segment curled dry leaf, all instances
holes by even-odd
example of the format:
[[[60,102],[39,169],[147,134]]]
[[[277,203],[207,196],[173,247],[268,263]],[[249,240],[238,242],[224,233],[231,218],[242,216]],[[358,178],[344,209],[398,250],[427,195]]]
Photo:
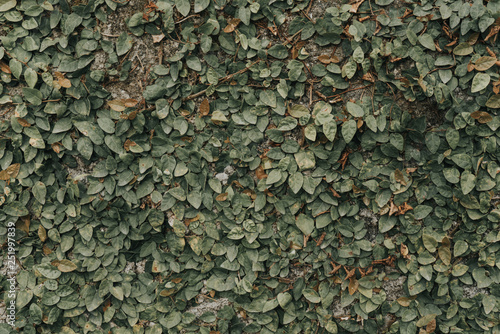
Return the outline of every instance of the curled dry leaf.
[[[164,39],[165,35],[164,34],[161,34],[157,35],[152,35],[153,41],[153,43],[158,43]]]
[[[399,206],[398,208],[399,212],[395,215],[401,215],[406,213],[407,211],[412,210],[413,210],[413,206],[412,208],[408,203],[405,202],[404,204]]]
[[[352,13],[357,13],[358,10],[361,5],[364,1],[365,0],[358,0],[354,2],[351,6],[351,7],[349,11]]]

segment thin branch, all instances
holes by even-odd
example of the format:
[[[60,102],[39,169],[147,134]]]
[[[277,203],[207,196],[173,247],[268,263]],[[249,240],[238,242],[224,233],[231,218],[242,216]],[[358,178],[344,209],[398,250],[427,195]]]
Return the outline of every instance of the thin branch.
[[[235,76],[243,73],[250,69],[250,68],[261,61],[260,59],[252,63],[247,67],[241,70],[227,76],[221,79],[217,85],[229,80],[233,77]],[[183,102],[186,101],[196,98],[206,93],[207,89],[205,89],[197,93],[189,95],[189,96],[183,99]]]

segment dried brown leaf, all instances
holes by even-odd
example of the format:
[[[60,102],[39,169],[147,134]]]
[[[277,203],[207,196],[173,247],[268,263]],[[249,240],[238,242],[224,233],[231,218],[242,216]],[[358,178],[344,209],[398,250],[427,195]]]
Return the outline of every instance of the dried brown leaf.
[[[241,21],[241,20],[237,18],[234,18],[229,21],[228,20],[228,25],[224,28],[224,32],[226,33],[230,33],[234,31]]]
[[[321,55],[319,56],[318,57],[318,61],[319,61],[324,64],[330,64],[332,62],[332,58],[331,60],[330,56],[326,55]]]
[[[32,125],[29,122],[22,118],[17,118],[18,123],[22,126],[25,127],[29,127]]]
[[[47,236],[45,228],[41,225],[39,225],[38,231],[38,235],[41,241],[44,242],[47,238]]]
[[[115,111],[121,112],[125,110],[126,109],[125,104],[123,100],[111,100],[107,102],[109,107]]]
[[[348,287],[349,290],[349,294],[352,295],[356,292],[359,286],[359,283],[356,278],[352,277],[350,280]]]
[[[6,64],[0,61],[0,70],[5,73],[10,74],[11,72],[10,67]]]
[[[159,34],[161,35],[152,35],[153,41],[153,43],[158,43],[166,36],[163,34]]]
[[[219,194],[216,198],[217,201],[225,201],[227,199],[228,195],[228,193],[221,193],[223,194]]]
[[[206,98],[201,102],[200,107],[200,112],[201,116],[206,116],[208,115],[210,111],[210,107],[209,102],[207,98]]]
[[[471,117],[474,119],[478,120],[478,122],[484,124],[489,122],[493,120],[492,116],[488,113],[483,111],[476,111],[472,113],[471,112]]]
[[[5,181],[10,180],[10,178],[16,178],[19,172],[20,166],[20,164],[18,163],[11,165],[4,170],[0,172],[0,180],[4,180]]]

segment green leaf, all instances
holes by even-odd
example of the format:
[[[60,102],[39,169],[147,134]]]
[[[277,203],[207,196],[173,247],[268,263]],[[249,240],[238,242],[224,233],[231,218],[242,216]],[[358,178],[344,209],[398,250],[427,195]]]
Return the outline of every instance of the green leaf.
[[[198,72],[201,71],[202,67],[201,63],[198,57],[192,56],[188,56],[186,59],[186,63],[189,68],[193,70]]]
[[[309,301],[313,303],[317,303],[321,302],[321,299],[318,293],[314,290],[310,288],[305,288],[302,292],[303,296]]]
[[[278,125],[277,130],[284,131],[290,131],[294,129],[297,126],[298,122],[295,118],[289,117],[285,117],[280,121]]]
[[[22,90],[25,98],[27,101],[36,106],[41,105],[42,101],[42,95],[40,91],[35,89],[29,88],[23,88]]]
[[[118,56],[121,56],[125,54],[132,48],[133,42],[133,37],[129,36],[127,32],[123,32],[118,38],[116,44],[116,51]]]
[[[433,320],[436,318],[436,314],[428,314],[418,320],[416,324],[417,327],[422,327],[427,325]]]
[[[90,160],[91,157],[93,152],[93,145],[91,140],[87,137],[81,137],[80,139],[79,137],[77,144],[77,148],[78,152],[82,155],[82,157],[88,160]]]
[[[112,286],[109,288],[109,292],[117,299],[123,302],[124,296],[123,288],[119,286]]]
[[[195,13],[199,13],[206,9],[209,5],[210,4],[210,0],[195,0],[194,5],[194,11]]]
[[[452,128],[449,128],[446,132],[446,139],[451,148],[454,149],[458,146],[460,139],[460,133],[456,130]]]
[[[175,5],[180,14],[185,17],[189,14],[191,5],[190,1],[180,0],[175,0]]]
[[[335,140],[335,138],[337,131],[337,125],[335,120],[331,120],[323,124],[323,132],[327,138],[328,140],[333,141]]]
[[[197,209],[201,206],[202,200],[202,196],[200,192],[196,191],[191,191],[187,196],[187,201],[196,209]]]
[[[107,135],[104,140],[106,144],[109,148],[112,151],[118,154],[124,153],[125,151],[123,147],[122,140],[121,142],[120,138],[114,135]]]
[[[287,97],[288,93],[288,86],[285,80],[281,78],[276,88],[281,97],[285,99]]]
[[[297,172],[295,173],[294,173],[289,176],[288,183],[290,187],[291,190],[296,194],[299,192],[302,187],[304,178],[302,174],[303,173]]]
[[[35,269],[42,275],[47,278],[50,279],[57,279],[61,274],[61,273],[57,268],[53,266],[49,263],[46,263],[42,264],[36,265]]]
[[[397,222],[397,219],[394,217],[392,217],[385,215],[379,218],[379,230],[381,233],[385,233],[389,231],[394,227]]]
[[[315,224],[313,219],[301,213],[296,219],[296,224],[299,229],[305,234],[303,235],[310,235],[314,229]]]
[[[275,108],[277,107],[277,103],[276,96],[274,92],[270,90],[264,90],[260,92],[260,101],[266,105],[270,107]]]
[[[28,67],[25,71],[24,76],[27,83],[30,88],[34,88],[38,80],[38,77],[36,71],[35,71],[31,68]]]
[[[483,56],[476,60],[474,67],[477,71],[485,71],[494,66],[497,60],[496,57],[487,56]]]
[[[310,115],[310,112],[308,108],[302,105],[295,105],[289,109],[289,114],[293,117],[299,119],[304,116]]]
[[[464,56],[468,55],[473,52],[473,49],[471,45],[467,42],[463,42],[454,48],[453,53],[458,56]]]
[[[218,111],[214,111],[211,118],[212,121],[221,122],[228,122],[228,120],[224,114],[221,111],[217,110]]]
[[[474,189],[476,177],[468,170],[467,170],[462,173],[460,183],[463,194],[466,195],[472,191]]]
[[[349,120],[343,124],[341,130],[342,135],[346,143],[349,143],[354,137],[356,133],[357,129],[357,124],[355,120]]]
[[[269,173],[267,178],[266,180],[266,184],[269,185],[279,182],[281,179],[281,174],[280,170],[276,169],[274,169]]]
[[[314,167],[316,163],[315,162],[314,153],[310,151],[306,151],[302,150],[298,152],[294,154],[294,155],[296,162],[299,167],[300,171],[310,169]]]
[[[21,62],[16,59],[12,58],[9,62],[9,65],[12,75],[18,79],[21,77],[23,67],[21,63]]]
[[[70,118],[65,118],[61,119],[54,124],[54,129],[53,127],[52,133],[56,134],[57,133],[62,133],[67,131],[71,129],[73,124],[72,123]]]
[[[493,281],[488,275],[487,277],[487,272],[485,268],[477,268],[472,271],[472,275],[477,284],[477,287],[481,289],[482,288],[486,288],[490,286],[493,282]]]
[[[418,37],[418,41],[419,41],[421,45],[432,51],[436,51],[436,46],[435,48],[434,40],[430,34],[424,33]]]
[[[490,97],[486,103],[486,105],[487,107],[497,109],[495,108],[500,108],[500,94],[496,95],[494,95]]]
[[[0,0],[0,12],[5,12],[15,7],[17,4],[16,0]]]
[[[348,111],[352,116],[357,117],[363,117],[364,115],[364,111],[362,107],[355,103],[349,102],[347,102],[346,107]]]
[[[471,93],[479,92],[488,86],[490,82],[490,76],[486,73],[477,73],[474,77],[472,81],[471,89]]]
[[[251,12],[249,8],[247,7],[240,6],[237,11],[237,13],[236,17],[239,18],[244,25],[248,25],[250,24]]]
[[[2,207],[4,213],[11,216],[18,217],[25,216],[29,214],[29,212],[27,208],[21,203],[17,201],[13,201],[13,202],[6,204],[5,203]]]
[[[79,232],[82,238],[87,241],[90,241],[92,237],[93,233],[93,228],[90,224],[86,224],[84,227],[79,229]]]
[[[459,182],[460,182],[460,172],[455,168],[444,168],[443,171],[444,176],[448,182],[455,184]]]
[[[280,306],[280,308],[281,306],[284,310],[292,300],[292,296],[287,292],[283,292],[278,294],[277,299]]]
[[[486,315],[490,314],[495,308],[497,303],[497,299],[495,296],[489,295],[483,295],[482,302],[484,309]]]
[[[436,239],[431,235],[427,234],[423,234],[422,239],[424,246],[429,252],[433,253],[436,251],[438,243]]]
[[[310,124],[306,126],[304,132],[305,136],[308,140],[315,141],[317,133],[314,124]]]
[[[414,208],[413,213],[415,217],[415,219],[419,219],[418,220],[426,218],[432,211],[434,209],[430,206],[426,205],[419,205]]]
[[[245,236],[243,230],[241,226],[236,226],[227,234],[227,238],[233,240],[239,240],[244,238]]]
[[[436,153],[440,145],[440,137],[434,132],[428,132],[425,137],[426,145],[429,150],[432,154]]]
[[[465,241],[461,240],[458,241],[454,243],[454,257],[458,257],[464,254],[468,249],[468,245]]]
[[[74,124],[77,129],[84,135],[90,138],[95,145],[100,145],[104,144],[104,134],[101,129],[96,126],[96,125],[91,123],[87,121],[81,121],[79,122],[75,122]]]
[[[36,182],[32,189],[34,197],[38,200],[37,201],[41,203],[41,204],[45,204],[46,199],[47,191],[45,184],[40,181],[39,181],[37,182]]]
[[[279,59],[286,59],[288,56],[288,50],[285,45],[279,44],[277,44],[268,49],[268,54],[273,57]]]

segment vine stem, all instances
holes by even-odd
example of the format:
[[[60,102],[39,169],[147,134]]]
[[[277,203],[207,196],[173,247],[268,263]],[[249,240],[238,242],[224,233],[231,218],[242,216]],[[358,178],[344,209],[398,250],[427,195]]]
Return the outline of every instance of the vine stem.
[[[259,59],[243,69],[227,76],[221,79],[217,85],[218,85],[229,80],[233,77],[239,74],[241,74],[247,71],[253,66],[261,61],[260,59]],[[206,93],[207,89],[205,89],[197,93],[193,94],[192,94],[183,99],[183,102],[186,101],[196,98]]]

